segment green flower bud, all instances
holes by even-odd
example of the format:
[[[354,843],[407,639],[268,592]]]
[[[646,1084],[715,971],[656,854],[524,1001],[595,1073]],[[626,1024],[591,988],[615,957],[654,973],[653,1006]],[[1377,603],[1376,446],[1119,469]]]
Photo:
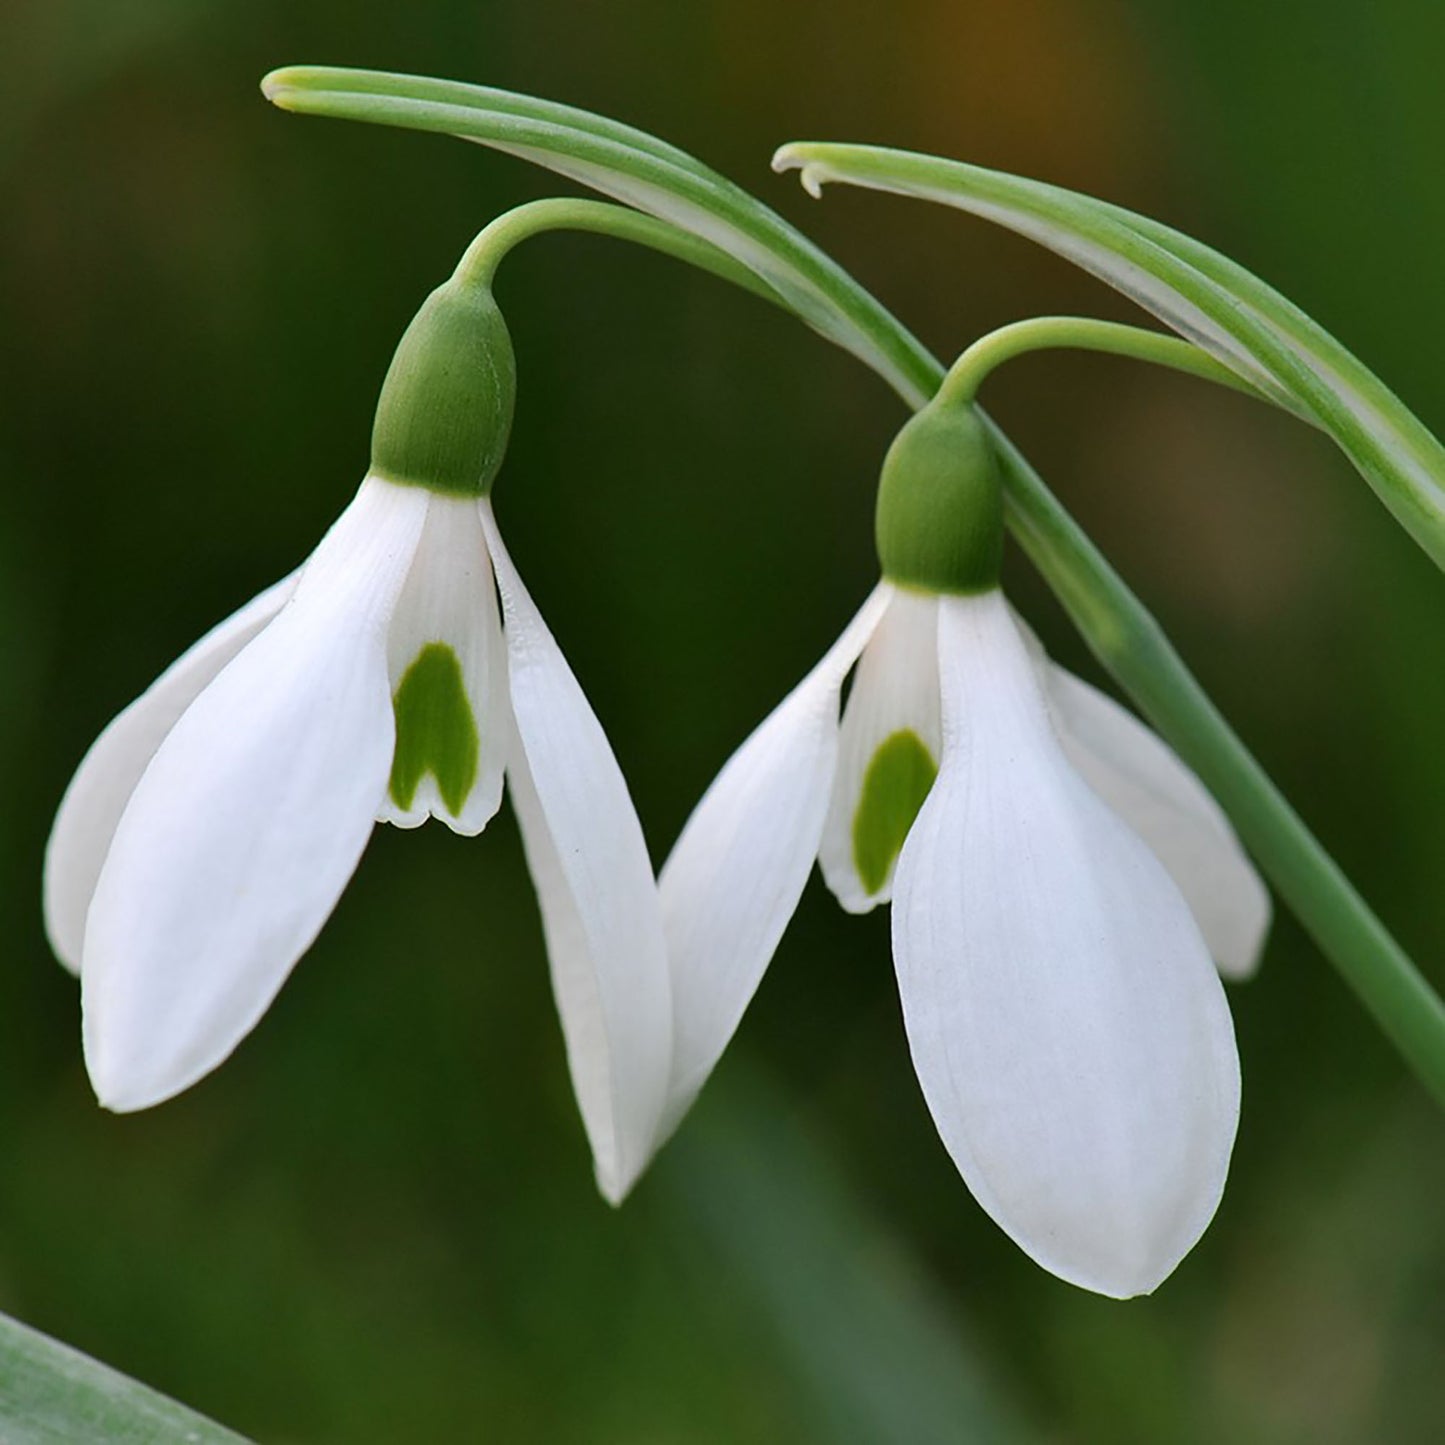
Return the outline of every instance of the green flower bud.
[[[933,593],[974,594],[987,591],[998,585],[1003,539],[1003,505],[1001,484],[994,450],[981,416],[972,405],[933,401],[909,420],[892,443],[883,464],[876,509],[876,544],[884,577],[894,582]]]
[[[371,473],[387,480],[453,495],[487,495],[505,454],[515,399],[515,360],[508,329],[488,286],[454,277],[429,296],[401,339],[383,384],[373,427]]]

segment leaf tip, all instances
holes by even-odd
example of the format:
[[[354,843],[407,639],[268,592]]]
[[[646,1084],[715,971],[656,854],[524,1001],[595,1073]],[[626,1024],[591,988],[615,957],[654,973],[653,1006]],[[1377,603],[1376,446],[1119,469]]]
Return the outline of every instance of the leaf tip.
[[[299,72],[298,67],[291,66],[274,69],[264,76],[260,83],[261,93],[267,101],[283,110],[292,110],[296,108],[293,101],[298,88],[296,82]]]
[[[786,143],[776,149],[771,160],[771,169],[776,173],[782,173],[803,164],[798,154],[798,143]]]
[[[829,177],[822,165],[809,158],[806,145],[799,143],[789,143],[780,147],[773,156],[771,166],[774,172],[781,173],[793,169],[799,170],[799,180],[805,191],[815,199],[821,199],[823,184]]]

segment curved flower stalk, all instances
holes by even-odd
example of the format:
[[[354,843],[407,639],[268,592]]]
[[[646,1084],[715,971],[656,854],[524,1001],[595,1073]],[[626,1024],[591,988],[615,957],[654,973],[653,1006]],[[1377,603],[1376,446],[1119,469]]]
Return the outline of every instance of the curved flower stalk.
[[[460,834],[478,834],[498,809],[506,777],[537,890],[572,1076],[604,1196],[619,1202],[653,1153],[670,1063],[670,1004],[659,900],[641,828],[605,735],[503,545],[489,496],[509,430],[515,384],[510,339],[489,290],[459,273],[425,304],[398,349],[380,399],[369,475],[305,565],[206,635],[100,734],[68,788],[49,840],[45,873],[45,921],[57,955],[82,977],[86,1063],[102,1104],[126,1112],[172,1097],[219,1065],[253,1027],[332,912],[378,820],[413,828],[433,816]]]
[[[894,957],[908,1038],[924,1095],[946,1148],[982,1207],[1038,1262],[1069,1282],[1121,1298],[1153,1290],[1199,1238],[1219,1202],[1238,1119],[1239,1072],[1230,1016],[1215,967],[1238,976],[1255,966],[1269,919],[1269,898],[1222,815],[1197,780],[1156,736],[1092,688],[1050,663],[1005,603],[997,584],[1002,509],[990,442],[975,411],[933,404],[905,427],[885,463],[878,508],[883,580],[824,659],[734,755],[696,809],[660,876],[676,1013],[671,1121],[685,1110],[727,1044],[796,906],[815,857],[843,907],[861,912],[892,897]],[[855,662],[857,674],[839,727],[839,691]]]

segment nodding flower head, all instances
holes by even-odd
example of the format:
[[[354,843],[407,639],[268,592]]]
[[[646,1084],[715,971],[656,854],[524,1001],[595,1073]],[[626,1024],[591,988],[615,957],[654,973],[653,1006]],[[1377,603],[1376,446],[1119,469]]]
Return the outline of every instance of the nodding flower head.
[[[684,1112],[729,1040],[794,910],[815,858],[843,907],[859,913],[891,899],[893,951],[906,1031],[923,1093],[944,1144],[978,1202],[1035,1260],[1068,1281],[1121,1298],[1153,1290],[1196,1242],[1218,1204],[1237,1126],[1240,1077],[1230,1016],[1216,970],[1245,973],[1254,965],[1270,915],[1267,895],[1219,809],[1182,762],[1130,713],[1048,660],[998,590],[1003,508],[990,440],[973,408],[932,405],[906,426],[884,464],[877,527],[883,578],[834,647],[730,759],[693,814],[660,876],[676,1009],[670,1123]],[[840,725],[840,689],[857,666]]]
[[[511,341],[489,289],[458,274],[429,298],[399,345],[378,404],[371,468],[355,496],[305,563],[202,638],[108,726],[87,754],[62,801],[47,851],[44,903],[54,950],[82,979],[86,1061],[100,1101],[117,1111],[145,1108],[181,1091],[220,1064],[256,1023],[336,905],[378,820],[411,828],[434,816],[458,833],[478,834],[497,811],[507,779],[539,899],[573,1080],[604,1195],[619,1201],[652,1154],[665,1097],[670,1059],[670,1007],[659,899],[640,824],[607,739],[501,541],[489,494],[506,448],[515,388]]]

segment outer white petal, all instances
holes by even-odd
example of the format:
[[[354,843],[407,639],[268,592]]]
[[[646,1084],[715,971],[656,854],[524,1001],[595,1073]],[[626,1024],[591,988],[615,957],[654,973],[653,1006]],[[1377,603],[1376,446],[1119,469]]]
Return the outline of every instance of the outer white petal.
[[[893,935],[901,998],[914,1061],[935,1123],[956,1164],[981,1205],[1035,1260],[1064,1279],[1107,1295],[1126,1297],[1155,1289],[1191,1248],[1214,1213],[1225,1179],[1240,1106],[1238,1061],[1224,992],[1188,908],[1160,862],[1077,775],[1059,746],[1036,673],[999,593],[939,605],[944,738],[941,773],[905,845],[894,886]]]
[[[1247,979],[1257,969],[1271,919],[1270,895],[1223,812],[1206,788],[1160,737],[1118,703],[1057,665],[1048,663],[1046,675],[1047,689],[1066,753],[1084,778],[1157,854],[1188,902],[1220,972],[1229,979]]]
[[[1273,912],[1268,890],[1244,851],[1226,815],[1203,784],[1158,735],[1113,699],[1051,661],[1028,625],[1015,613],[1014,618],[1044,683],[1064,751],[1088,783],[1156,852],[1190,905],[1221,974],[1232,980],[1247,979],[1257,970]]]
[[[839,730],[839,752],[830,805],[819,849],[819,861],[826,883],[846,910],[861,914],[890,899],[893,869],[877,892],[868,892],[855,863],[853,828],[865,777],[879,745],[901,729],[915,733],[937,763],[941,742],[937,647],[937,597],[897,588],[882,620],[862,652]]]
[[[838,748],[838,699],[843,680],[889,606],[892,588],[880,583],[825,657],[732,756],[693,812],[662,871],[660,881],[673,985],[675,1049],[668,1129],[681,1118],[729,1042],[796,907],[817,853],[827,811]]]
[[[369,478],[307,564],[289,605],[205,689],[167,735],[125,809],[97,884],[87,923],[82,973],[86,1061],[100,1101],[117,1111],[146,1107],[179,1092],[221,1062],[257,1021],[334,906],[367,841],[391,762],[393,727],[385,649],[386,624],[420,536],[427,494]]]
[[[609,1202],[620,1203],[657,1148],[671,1057],[671,1002],[659,899],[642,828],[606,736],[506,552],[488,505],[481,513],[503,600],[509,685],[518,738],[508,767],[513,801],[538,896],[574,1088],[593,1152],[598,1186]]]
[[[457,656],[479,738],[477,777],[459,815],[449,812],[432,773],[424,775],[408,809],[402,810],[387,792],[377,820],[414,828],[433,815],[464,836],[480,833],[499,807],[511,728],[506,703],[506,661],[492,567],[475,499],[432,494],[428,498],[427,519],[411,569],[394,613],[388,639],[390,681],[393,693],[422,648],[433,641],[447,644]]]
[[[270,587],[208,632],[155,680],[148,689],[109,723],[86,754],[65,792],[47,843],[43,879],[44,915],[48,937],[58,958],[74,973],[79,973],[87,913],[96,882],[124,808],[154,754],[177,719],[220,670],[275,617],[294,590],[299,571]]]

